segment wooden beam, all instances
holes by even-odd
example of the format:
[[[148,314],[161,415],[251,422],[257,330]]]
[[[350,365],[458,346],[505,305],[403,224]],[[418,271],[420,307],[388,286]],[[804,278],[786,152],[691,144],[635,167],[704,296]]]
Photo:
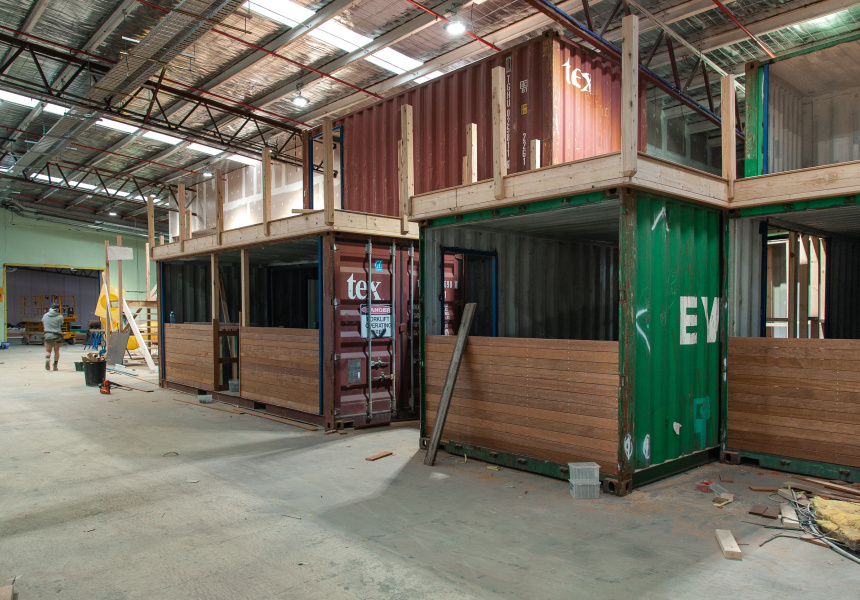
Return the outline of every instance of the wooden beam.
[[[193,214],[191,209],[186,209],[186,223],[187,229],[186,236],[186,240],[192,239],[193,235],[193,229],[192,218]]]
[[[0,600],[16,600],[17,595],[14,591],[13,585],[1,587],[0,590]],[[45,7],[47,3],[46,3],[41,6]]]
[[[147,211],[148,233],[149,248],[154,247],[155,243],[155,228],[154,205],[154,196],[150,195],[147,199]]]
[[[639,21],[637,16],[629,15],[622,18],[622,86],[621,145],[622,175],[628,177],[632,176],[637,172],[639,117]]]
[[[118,331],[123,331],[123,319],[124,317],[122,309],[124,297],[123,290],[123,260],[118,260],[117,272],[118,280],[118,306],[119,310],[118,323]],[[122,247],[121,237],[119,234],[117,237],[117,247]]]
[[[225,183],[222,170],[216,169],[216,233],[217,245],[221,244],[223,229],[223,209],[225,201]]]
[[[813,321],[810,337],[815,338],[819,338],[818,324],[820,317],[820,266],[819,259],[821,239],[814,236],[810,236],[809,241],[809,316]]]
[[[787,263],[788,267],[787,271],[788,305],[788,329],[787,338],[797,338],[797,304],[798,244],[797,232],[790,232],[787,247]]]
[[[736,181],[733,206],[757,206],[839,196],[860,194],[860,161],[810,168],[793,171],[740,179]]]
[[[210,273],[211,295],[211,312],[213,320],[218,320],[219,311],[220,309],[220,292],[219,257],[217,253],[211,253],[210,258],[211,271]]]
[[[177,206],[179,215],[179,234],[180,248],[183,249],[188,235],[188,228],[187,219],[188,215],[186,205],[186,192],[184,184],[178,184]]]
[[[401,220],[401,232],[406,234],[409,230],[409,218],[411,214],[411,197],[415,194],[414,173],[414,134],[413,107],[409,105],[402,105],[400,110],[401,118],[401,139],[402,143],[401,158],[400,216]]]
[[[323,120],[323,160],[324,174],[323,197],[325,220],[325,225],[332,225],[334,222],[334,175],[333,152],[333,137],[332,120],[327,118]]]
[[[150,301],[151,277],[151,248],[150,243],[146,243],[145,246],[145,269],[146,283],[145,292],[146,294],[145,299]]]
[[[437,416],[424,460],[424,464],[430,466],[434,464],[444,426],[466,345],[476,306],[476,303],[468,303],[464,307],[454,349],[437,411]]]
[[[530,141],[530,170],[536,170],[541,168],[541,140],[535,139]]]
[[[265,237],[270,235],[270,223],[272,219],[272,176],[271,155],[270,150],[267,146],[263,151],[262,156],[262,174],[263,196],[263,213],[264,233]]]
[[[721,111],[722,133],[722,176],[728,181],[728,197],[731,201],[734,197],[734,185],[736,177],[736,139],[735,132],[736,128],[735,93],[735,75],[726,75],[721,78]]]
[[[109,335],[112,329],[112,319],[110,295],[110,275],[109,246],[109,241],[105,239],[105,268],[103,273],[104,283],[104,290],[106,302],[106,333],[105,340],[107,348],[109,341]]]
[[[505,184],[504,179],[507,174],[507,155],[506,122],[505,114],[506,110],[506,93],[505,68],[500,66],[492,69],[492,122],[493,126],[492,137],[493,167],[494,193],[495,198],[499,200],[505,197]]]
[[[818,255],[820,269],[819,278],[819,323],[818,327],[819,331],[818,338],[825,339],[825,327],[826,319],[825,308],[827,273],[827,241],[821,238],[819,249],[819,257]]]
[[[716,539],[725,558],[729,559],[742,560],[742,554],[741,550],[732,534],[729,530],[717,529],[715,531]]]
[[[478,175],[477,171],[478,167],[477,144],[478,143],[477,130],[477,124],[473,123],[468,123],[466,130],[466,148],[464,174],[464,184],[474,183],[478,181]]]
[[[798,260],[798,338],[809,338],[809,299],[810,291],[809,286],[810,280],[809,239],[808,235],[801,234],[799,237]]]
[[[240,251],[240,280],[241,310],[240,327],[250,327],[250,273],[249,248],[242,248]]]

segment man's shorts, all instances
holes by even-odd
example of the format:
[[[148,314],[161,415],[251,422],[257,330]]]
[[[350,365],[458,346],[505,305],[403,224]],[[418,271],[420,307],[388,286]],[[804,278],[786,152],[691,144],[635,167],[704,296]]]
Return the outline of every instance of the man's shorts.
[[[63,337],[55,339],[45,339],[44,344],[46,348],[59,348],[64,342]]]

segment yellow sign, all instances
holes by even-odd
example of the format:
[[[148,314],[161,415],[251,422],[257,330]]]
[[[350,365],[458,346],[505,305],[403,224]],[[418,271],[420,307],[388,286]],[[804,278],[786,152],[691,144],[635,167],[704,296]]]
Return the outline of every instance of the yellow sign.
[[[527,103],[523,103],[522,105],[521,103],[521,115],[526,115],[527,113]]]

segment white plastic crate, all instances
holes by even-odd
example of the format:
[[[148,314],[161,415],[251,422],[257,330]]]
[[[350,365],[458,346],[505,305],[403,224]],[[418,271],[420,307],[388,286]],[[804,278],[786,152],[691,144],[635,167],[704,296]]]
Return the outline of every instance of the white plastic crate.
[[[568,463],[569,471],[569,480],[573,482],[592,483],[599,484],[599,464],[592,462],[586,462],[584,463]]]
[[[570,482],[570,494],[573,499],[599,499],[600,487],[600,483],[582,483]]]

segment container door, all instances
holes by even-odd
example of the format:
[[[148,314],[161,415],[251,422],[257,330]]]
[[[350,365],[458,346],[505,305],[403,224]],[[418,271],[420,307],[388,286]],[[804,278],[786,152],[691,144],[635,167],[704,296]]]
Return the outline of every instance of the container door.
[[[391,243],[344,240],[336,240],[335,258],[335,420],[340,421],[352,421],[355,425],[389,421],[396,410],[396,367],[394,363],[395,323],[399,324],[398,303],[393,302],[392,283],[396,276],[396,250]]]
[[[395,338],[395,346],[393,350],[396,362],[395,382],[396,392],[395,403],[398,409],[392,416],[392,420],[418,419],[420,386],[417,368],[419,355],[420,313],[418,294],[418,271],[419,257],[416,245],[404,242],[398,244],[396,253],[397,261],[395,275],[395,286],[392,292],[394,298]]]
[[[621,455],[636,470],[674,460],[718,445],[721,367],[720,321],[724,318],[725,303],[721,295],[721,216],[718,211],[688,203],[637,193],[635,197],[626,199],[622,214],[622,280],[627,299],[623,304],[621,341],[623,350],[627,400],[632,421],[622,441]]]

